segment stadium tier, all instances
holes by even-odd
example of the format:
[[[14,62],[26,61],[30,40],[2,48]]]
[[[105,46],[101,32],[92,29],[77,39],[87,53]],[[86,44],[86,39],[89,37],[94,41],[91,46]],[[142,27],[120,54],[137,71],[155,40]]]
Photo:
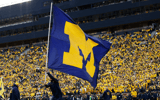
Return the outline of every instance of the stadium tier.
[[[159,23],[160,7],[160,1],[158,0],[54,0],[54,4],[63,10],[73,18],[76,23],[80,25],[80,26],[84,31],[88,33],[93,32],[97,32],[102,31],[104,30],[113,32],[117,30],[121,30],[151,25],[153,23]],[[47,32],[49,20],[50,4],[52,0],[33,0],[31,1],[14,5],[4,7],[0,9],[0,42],[1,46],[12,45],[18,44],[20,40],[21,41],[30,40],[41,38],[46,38],[47,36]],[[15,42],[14,44],[12,43]]]

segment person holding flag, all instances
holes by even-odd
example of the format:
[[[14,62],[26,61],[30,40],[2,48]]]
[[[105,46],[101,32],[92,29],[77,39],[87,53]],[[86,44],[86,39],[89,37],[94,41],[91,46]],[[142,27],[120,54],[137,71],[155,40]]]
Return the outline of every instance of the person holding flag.
[[[46,73],[47,73],[51,80],[48,84],[45,84],[45,87],[49,88],[48,87],[51,89],[53,97],[52,96],[52,100],[64,100],[62,98],[62,94],[61,89],[60,89],[58,80],[51,75],[47,69],[46,68]]]

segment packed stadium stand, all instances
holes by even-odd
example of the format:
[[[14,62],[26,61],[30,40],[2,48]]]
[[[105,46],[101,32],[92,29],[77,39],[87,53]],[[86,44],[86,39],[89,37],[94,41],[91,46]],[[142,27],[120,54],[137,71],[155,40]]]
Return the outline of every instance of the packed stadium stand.
[[[122,93],[123,100],[131,95],[134,98],[138,98],[140,94],[144,94],[150,91],[153,99],[155,94],[158,94],[157,99],[160,92],[160,75],[159,77],[160,69],[160,29],[159,25],[160,21],[160,0],[53,0],[33,0],[25,3],[0,8],[0,74],[3,78],[5,89],[5,98],[9,98],[12,84],[17,81],[19,82],[19,89],[21,97],[27,99],[44,98],[44,100],[51,98],[52,94],[49,89],[44,88],[43,86],[45,82],[45,74],[47,46],[47,39],[49,23],[50,3],[52,2],[72,17],[77,24],[88,34],[111,42],[113,43],[110,50],[102,59],[99,67],[98,83],[95,89],[86,81],[81,79],[55,70],[50,70],[59,81],[64,97],[71,95],[77,98],[81,95],[84,99],[89,95],[100,100],[103,92],[104,92],[107,86],[112,93],[112,99],[116,100],[118,95]],[[49,77],[47,77],[47,82],[49,81]]]
[[[155,35],[151,34],[153,32],[152,28],[147,29],[142,29],[138,31],[132,31],[132,33],[124,34],[123,35],[109,36],[106,32],[106,34],[100,37],[103,39],[108,40],[112,42],[112,47],[108,54],[103,58],[100,64],[100,70],[98,78],[98,84],[96,89],[93,89],[88,82],[73,76],[68,75],[64,73],[56,71],[53,71],[54,75],[60,82],[60,86],[64,94],[69,93],[73,93],[79,90],[81,94],[90,93],[95,93],[99,97],[104,91],[107,86],[116,96],[116,93],[122,93],[127,94],[131,92],[133,97],[137,97],[137,94],[143,86],[144,91],[151,90],[156,90],[160,89],[159,83],[160,77],[159,78],[160,65],[159,60],[160,62],[160,43],[159,41],[160,37],[160,33],[158,29]],[[46,52],[47,42],[40,42],[30,45],[26,45],[18,47],[18,46],[14,47],[1,49],[0,61],[1,71],[1,75],[4,76],[4,82],[6,98],[10,91],[10,88],[15,81],[19,81],[19,88],[22,97],[33,97],[38,93],[42,96],[47,91],[49,97],[52,94],[48,90],[41,87],[44,84],[45,74],[44,70],[45,68]],[[48,77],[46,81],[49,81]]]

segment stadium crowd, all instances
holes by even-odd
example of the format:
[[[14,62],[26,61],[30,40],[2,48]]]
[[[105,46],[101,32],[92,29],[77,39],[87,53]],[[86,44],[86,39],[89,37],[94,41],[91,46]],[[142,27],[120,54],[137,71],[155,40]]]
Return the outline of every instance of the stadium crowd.
[[[150,100],[157,99],[159,95],[158,95],[160,88],[160,82],[159,84],[160,79],[159,75],[160,69],[160,30],[155,30],[151,28],[144,29],[142,28],[141,30],[126,34],[118,35],[110,35],[106,34],[99,37],[105,40],[112,42],[112,45],[110,50],[102,59],[100,63],[98,77],[97,82],[97,86],[95,89],[91,86],[89,82],[73,76],[54,70],[50,70],[54,77],[59,80],[59,84],[61,89],[63,93],[63,98],[70,100],[69,98],[82,98],[86,100],[90,98],[94,100],[99,99],[103,99],[103,94],[107,87],[111,92],[112,96],[112,100],[119,100],[123,99],[124,100],[141,99],[145,100],[150,98]],[[5,90],[4,95],[5,98],[9,98],[11,90],[12,85],[16,82],[18,82],[19,89],[20,93],[20,98],[27,99],[43,98],[44,100],[48,100],[52,95],[51,91],[47,88],[42,87],[45,83],[45,69],[46,57],[47,45],[45,41],[41,43],[37,43],[32,45],[16,47],[12,47],[5,49],[0,49],[0,74],[3,78],[4,86]],[[46,81],[49,82],[49,78],[47,75]],[[152,34],[154,32],[157,34]]]

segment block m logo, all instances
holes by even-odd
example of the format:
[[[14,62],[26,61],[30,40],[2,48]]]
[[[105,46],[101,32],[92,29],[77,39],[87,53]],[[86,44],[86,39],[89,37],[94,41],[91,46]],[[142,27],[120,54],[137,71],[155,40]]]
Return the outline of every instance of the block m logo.
[[[70,47],[69,52],[64,52],[63,55],[63,64],[64,64],[76,67],[81,69],[85,69],[88,74],[93,78],[96,68],[94,65],[94,58],[93,47],[97,46],[99,44],[95,42],[88,38],[86,41],[86,37],[84,33],[78,25],[71,23],[67,21],[66,20],[65,26],[64,33],[68,35],[69,35],[70,45]]]

